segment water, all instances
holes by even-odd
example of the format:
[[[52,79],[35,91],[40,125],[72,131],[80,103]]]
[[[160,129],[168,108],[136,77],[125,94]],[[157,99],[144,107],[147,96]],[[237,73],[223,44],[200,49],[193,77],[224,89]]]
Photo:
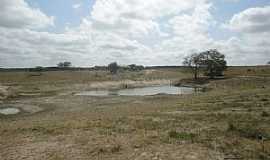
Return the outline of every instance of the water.
[[[165,85],[163,86],[155,86],[139,88],[126,89],[114,90],[101,90],[87,91],[76,94],[76,95],[83,96],[114,96],[112,95],[119,96],[146,96],[162,94],[175,95],[187,94],[191,94],[194,93],[195,89],[190,87],[178,87],[169,85]]]
[[[4,109],[0,109],[0,114],[9,115],[14,115],[19,113],[21,111],[19,109],[15,108],[6,108]]]

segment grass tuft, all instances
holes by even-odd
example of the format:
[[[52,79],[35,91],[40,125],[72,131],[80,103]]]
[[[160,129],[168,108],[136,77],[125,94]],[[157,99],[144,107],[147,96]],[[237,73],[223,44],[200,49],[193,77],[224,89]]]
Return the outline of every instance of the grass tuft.
[[[193,140],[195,138],[195,134],[191,133],[183,132],[178,132],[174,130],[169,132],[168,131],[168,135],[171,139],[172,138],[180,140]]]

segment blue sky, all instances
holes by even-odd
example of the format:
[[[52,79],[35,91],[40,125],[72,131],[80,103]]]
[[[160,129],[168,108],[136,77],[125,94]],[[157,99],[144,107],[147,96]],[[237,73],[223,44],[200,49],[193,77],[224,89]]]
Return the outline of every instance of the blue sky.
[[[80,25],[82,18],[89,16],[92,10],[95,0],[56,0],[52,2],[47,0],[26,0],[30,5],[35,8],[39,8],[48,15],[55,17],[55,26],[49,28],[50,31],[57,32],[62,32],[67,26],[71,27],[75,27]],[[262,7],[270,4],[270,0],[240,0],[237,2],[232,2],[224,0],[217,0],[211,3],[213,3],[212,13],[218,24],[220,24],[230,20],[233,15],[251,7]],[[210,33],[214,37],[218,39],[223,39],[234,34],[226,32],[217,27],[212,27]],[[79,8],[74,8],[72,7],[77,4],[81,4]]]
[[[63,32],[63,31],[67,26],[72,27],[78,26],[81,22],[81,18],[88,16],[91,12],[92,7],[95,1],[96,0],[57,0],[53,1],[43,0],[27,0],[30,6],[34,7],[35,8],[39,8],[48,15],[50,16],[54,16],[55,18],[55,26],[50,28],[50,31],[57,32]],[[81,6],[78,8],[73,8],[73,6],[78,4]]]
[[[233,16],[233,15],[242,11],[249,8],[258,7],[262,7],[270,4],[270,1],[268,0],[239,0],[236,2],[234,2],[234,3],[222,0],[217,0],[213,2],[213,6],[214,6],[212,13],[218,23],[220,24],[230,20]],[[225,39],[229,37],[235,35],[227,30],[224,30],[217,27],[213,27],[212,29],[211,27],[210,33],[214,38],[221,39]]]
[[[209,49],[217,49],[225,55],[229,65],[260,65],[270,61],[270,43],[268,39],[270,35],[270,0],[264,0],[146,0],[56,0],[52,1],[44,0],[1,0],[0,13],[0,66],[15,67],[53,66],[60,61],[71,61],[74,66],[84,66],[105,65],[113,61],[124,65],[133,63],[145,65],[180,65],[184,57],[193,52],[200,52]]]

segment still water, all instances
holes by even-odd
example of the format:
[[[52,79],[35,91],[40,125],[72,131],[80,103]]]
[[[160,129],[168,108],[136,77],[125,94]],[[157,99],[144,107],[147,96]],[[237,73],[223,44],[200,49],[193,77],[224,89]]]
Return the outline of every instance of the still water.
[[[7,115],[12,115],[17,114],[21,111],[19,109],[15,108],[6,108],[4,109],[0,109],[0,114]]]
[[[162,94],[175,95],[187,94],[191,94],[195,92],[195,89],[190,87],[179,87],[168,85],[164,85],[162,86],[156,86],[137,88],[128,89],[110,90],[103,90],[85,91],[77,94],[75,95],[84,96],[114,96],[112,95],[119,96],[146,96]]]

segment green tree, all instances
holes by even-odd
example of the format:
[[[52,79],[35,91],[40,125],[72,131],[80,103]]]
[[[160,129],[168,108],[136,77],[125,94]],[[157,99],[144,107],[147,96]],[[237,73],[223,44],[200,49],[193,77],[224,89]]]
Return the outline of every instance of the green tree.
[[[210,76],[208,77],[213,78],[217,76],[222,76],[227,67],[227,63],[225,59],[225,55],[221,54],[220,52],[215,49],[212,49],[207,51],[199,53],[200,54],[196,53],[192,54],[184,58],[184,60],[183,64],[188,67],[191,68],[194,75],[194,79],[197,80],[199,75],[200,70],[204,69],[205,71],[205,75]]]
[[[223,76],[223,72],[225,71],[227,67],[227,63],[225,59],[225,55],[221,54],[218,50],[214,49],[212,49],[207,51],[206,51],[199,54],[199,59],[201,67],[203,67],[205,70],[205,74],[211,78],[213,78],[217,76]]]
[[[108,67],[109,71],[113,74],[116,74],[119,68],[118,64],[115,62],[111,63],[108,65]]]
[[[129,70],[132,71],[140,71],[144,69],[144,66],[140,65],[133,64],[129,65],[128,66]]]
[[[41,72],[45,69],[41,66],[36,66],[34,70],[37,72]]]
[[[67,61],[63,62],[61,62],[56,65],[60,68],[67,68],[72,66],[72,63]]]

